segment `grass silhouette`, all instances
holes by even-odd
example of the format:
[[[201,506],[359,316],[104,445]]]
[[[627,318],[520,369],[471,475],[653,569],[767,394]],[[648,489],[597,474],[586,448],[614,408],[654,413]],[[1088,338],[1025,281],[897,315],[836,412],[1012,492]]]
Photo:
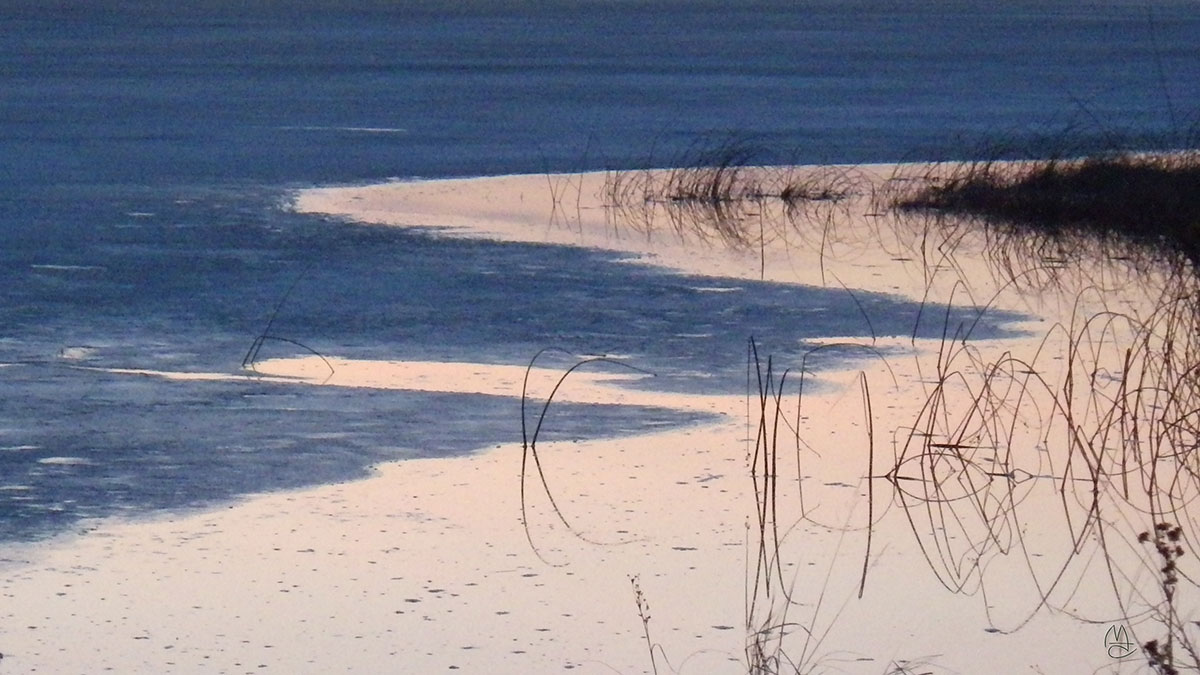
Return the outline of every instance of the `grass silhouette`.
[[[981,161],[931,166],[926,184],[896,198],[894,206],[907,210],[925,210],[972,216],[986,220],[989,225],[1052,234],[1082,231],[1106,238],[1120,238],[1136,244],[1181,253],[1194,263],[1200,263],[1200,150],[1157,154],[1109,153],[1075,159],[1047,159],[1010,163]]]

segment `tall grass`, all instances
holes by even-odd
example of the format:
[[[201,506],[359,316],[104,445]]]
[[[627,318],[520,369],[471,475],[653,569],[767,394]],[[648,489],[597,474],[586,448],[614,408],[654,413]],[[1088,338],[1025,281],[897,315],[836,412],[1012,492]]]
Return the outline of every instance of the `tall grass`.
[[[924,181],[910,193],[897,196],[894,205],[900,209],[944,212],[979,217],[994,227],[1010,227],[1054,235],[1080,230],[1106,238],[1116,237],[1143,245],[1180,253],[1195,263],[1200,262],[1200,150],[1153,154],[1114,152],[1076,158],[1056,158],[1015,162],[977,161],[931,166]]]
[[[698,142],[672,161],[670,169],[607,171],[601,197],[611,220],[651,235],[660,223],[667,223],[672,233],[681,238],[746,249],[760,248],[796,230],[780,230],[778,214],[785,220],[826,218],[856,195],[867,185],[862,175],[850,167],[825,167],[818,171],[797,171],[796,167],[764,165],[757,160],[765,153],[748,141],[734,136]]]

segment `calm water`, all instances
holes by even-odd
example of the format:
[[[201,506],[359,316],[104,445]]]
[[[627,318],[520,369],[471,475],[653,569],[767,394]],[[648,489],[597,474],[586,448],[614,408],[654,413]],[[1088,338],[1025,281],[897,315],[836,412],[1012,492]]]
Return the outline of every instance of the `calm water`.
[[[291,285],[272,331],[331,355],[365,358],[467,359],[520,364],[543,346],[626,354],[659,373],[658,386],[689,390],[732,389],[743,380],[745,338],[753,333],[772,353],[797,355],[806,336],[866,334],[867,325],[843,292],[742,283],[734,293],[705,292],[718,283],[621,264],[602,254],[546,247],[442,240],[428,234],[363,228],[293,215],[278,207],[291,188],[397,178],[668,165],[702,136],[736,133],[762,149],[762,161],[882,161],[968,155],[976,141],[1000,138],[1035,147],[1048,135],[1070,127],[1073,140],[1103,142],[1115,134],[1167,145],[1181,141],[1200,106],[1200,7],[1192,3],[915,3],[797,2],[728,7],[709,2],[558,2],[438,4],[269,2],[249,11],[232,2],[170,3],[4,3],[0,8],[0,419],[0,538],[29,538],[61,530],[84,516],[196,505],[255,491],[354,477],[380,460],[464,452],[513,440],[518,430],[513,401],[237,382],[188,384],[101,374],[78,366],[232,372]],[[563,409],[553,433],[567,438],[694,421],[667,410]],[[895,298],[862,296],[878,333],[907,334],[915,308]]]

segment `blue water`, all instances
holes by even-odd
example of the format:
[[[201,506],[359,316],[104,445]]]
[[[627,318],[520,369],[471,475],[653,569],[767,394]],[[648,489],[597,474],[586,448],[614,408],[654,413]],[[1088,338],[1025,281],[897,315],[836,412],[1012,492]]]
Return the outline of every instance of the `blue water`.
[[[1154,147],[1183,144],[1200,108],[1200,6],[1187,2],[780,2],[776,3],[594,2],[353,3],[312,0],[256,3],[1,3],[0,8],[0,381],[0,539],[39,537],[68,528],[82,517],[208,504],[252,492],[352,478],[380,460],[469,452],[519,437],[513,399],[330,389],[258,382],[188,383],[102,374],[93,367],[234,372],[278,304],[272,333],[328,354],[353,358],[471,360],[522,364],[540,348],[555,344],[582,353],[620,353],[659,375],[646,385],[675,390],[732,390],[744,382],[745,339],[753,333],[772,354],[795,359],[807,339],[827,335],[908,334],[916,307],[895,298],[859,294],[872,325],[843,291],[738,282],[736,292],[707,292],[728,282],[670,275],[592,252],[552,247],[444,240],[430,233],[359,227],[290,213],[279,206],[297,186],[387,179],[669,165],[706,135],[735,133],[760,149],[760,162],[849,162],[969,156],[979,142],[1001,139],[1034,149],[1066,128],[1073,142],[1104,144],[1116,136]],[[559,439],[624,433],[697,420],[668,410],[562,406],[548,431]],[[263,356],[297,353],[288,343],[271,342]],[[995,334],[1004,316],[991,316],[978,334]]]

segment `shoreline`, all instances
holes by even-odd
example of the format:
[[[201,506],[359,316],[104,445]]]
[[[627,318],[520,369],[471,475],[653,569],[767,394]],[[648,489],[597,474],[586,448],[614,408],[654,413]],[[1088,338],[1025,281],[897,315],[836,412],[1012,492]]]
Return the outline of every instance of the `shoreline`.
[[[741,396],[674,395],[613,387],[608,376],[582,374],[563,389],[562,399],[583,402],[647,402],[721,414],[716,423],[616,439],[540,444],[548,485],[576,534],[564,529],[535,476],[527,476],[529,535],[522,526],[519,494],[522,448],[515,443],[457,458],[412,459],[382,464],[365,480],[248,497],[223,508],[125,522],[115,518],[87,524],[90,530],[19,548],[30,560],[7,562],[0,646],[5,664],[32,672],[359,672],[456,670],[511,674],[568,669],[585,673],[648,672],[652,666],[643,627],[679,672],[745,673],[754,517],[760,508],[750,476],[749,403]],[[797,596],[791,617],[821,638],[803,647],[806,660],[870,674],[907,661],[957,673],[983,662],[1017,673],[1035,663],[1054,673],[1111,665],[1103,646],[1104,628],[983,606],[977,593],[945,598],[903,525],[881,526],[867,555],[862,535],[873,523],[857,504],[869,490],[858,373],[867,373],[883,404],[875,411],[881,430],[908,423],[928,384],[920,360],[938,352],[936,341],[887,338],[859,346],[908,348],[884,364],[869,359],[848,371],[822,373],[831,386],[804,399],[804,444],[786,471],[806,477],[804,519],[782,514],[781,568]],[[560,175],[567,198],[550,197],[556,178],[539,175],[316,189],[298,195],[296,209],[377,224],[441,228],[438,236],[467,236],[604,248],[684,272],[707,271],[706,276],[873,289],[942,305],[963,296],[958,281],[975,273],[985,280],[977,295],[1001,294],[1004,284],[961,262],[928,279],[905,255],[900,236],[886,245],[859,251],[841,240],[815,250],[804,241],[782,239],[756,250],[733,250],[669,229],[621,229],[588,194],[604,174]],[[342,382],[318,382],[320,367],[311,359],[274,359],[258,364],[268,377],[304,378],[313,386],[431,387],[450,380],[458,392],[499,393],[516,385],[523,367],[459,364],[339,362]],[[1041,350],[1024,339],[973,342],[981,352]],[[988,305],[1029,311],[1032,301],[1013,293]],[[645,627],[638,613],[631,576],[654,611]],[[865,557],[871,570],[865,603],[854,602]],[[874,226],[862,208],[845,212],[857,228]],[[556,372],[546,368],[534,386],[543,393]],[[1015,572],[997,561],[1001,590]],[[1056,635],[1053,643],[1029,642],[1030,634]]]

